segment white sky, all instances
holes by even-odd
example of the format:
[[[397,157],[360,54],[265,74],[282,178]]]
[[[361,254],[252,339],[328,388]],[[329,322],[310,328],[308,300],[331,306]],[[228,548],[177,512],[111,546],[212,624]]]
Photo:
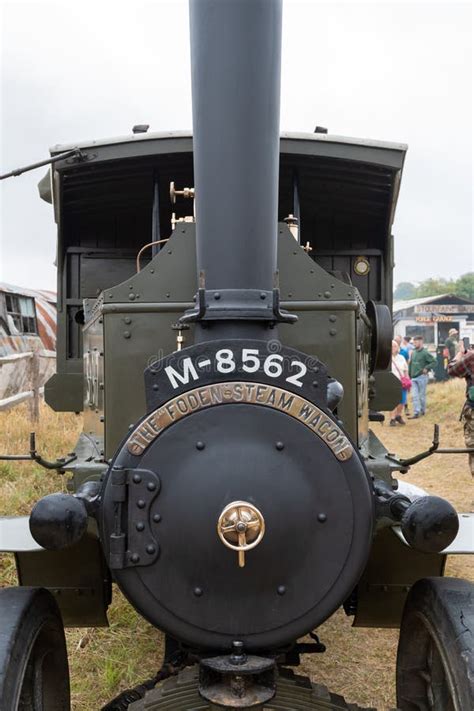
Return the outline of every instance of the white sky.
[[[397,261],[395,281],[421,280],[431,276],[455,277],[474,268],[472,223],[472,6],[470,2],[308,2],[285,0],[281,124],[282,130],[312,132],[316,124],[328,127],[334,134],[407,142],[409,148],[394,229]],[[2,11],[1,60],[1,172],[48,157],[48,147],[57,143],[127,134],[135,123],[149,123],[152,130],[191,129],[191,107],[187,2],[147,1],[110,2],[0,0]],[[3,181],[0,248],[0,280],[31,287],[55,288],[55,227],[50,206],[39,199],[36,186],[46,169]]]

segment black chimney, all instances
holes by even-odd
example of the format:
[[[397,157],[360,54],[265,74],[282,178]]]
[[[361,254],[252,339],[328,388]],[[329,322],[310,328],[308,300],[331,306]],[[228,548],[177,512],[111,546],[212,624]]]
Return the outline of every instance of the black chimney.
[[[190,17],[196,216],[197,260],[200,283],[199,306],[195,312],[195,320],[214,322],[212,338],[223,334],[224,322],[233,322],[233,329],[241,332],[243,324],[235,321],[245,321],[256,332],[268,331],[268,322],[275,319],[274,281],[276,268],[278,200],[282,0],[190,0]]]

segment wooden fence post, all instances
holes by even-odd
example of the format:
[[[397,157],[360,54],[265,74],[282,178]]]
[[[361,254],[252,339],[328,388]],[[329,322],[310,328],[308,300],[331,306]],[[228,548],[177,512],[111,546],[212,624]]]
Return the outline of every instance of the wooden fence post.
[[[40,359],[38,351],[33,351],[30,361],[30,384],[32,395],[29,402],[30,415],[32,422],[37,422],[39,419],[40,391]]]

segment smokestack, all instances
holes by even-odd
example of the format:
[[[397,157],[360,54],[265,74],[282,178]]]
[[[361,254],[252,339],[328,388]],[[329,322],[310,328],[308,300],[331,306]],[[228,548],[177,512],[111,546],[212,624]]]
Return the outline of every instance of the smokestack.
[[[242,306],[240,318],[252,321],[261,321],[260,329],[264,328],[272,313],[272,293],[276,268],[278,198],[282,1],[278,0],[190,0],[190,16],[196,216],[197,264],[206,296],[206,320],[232,319]]]

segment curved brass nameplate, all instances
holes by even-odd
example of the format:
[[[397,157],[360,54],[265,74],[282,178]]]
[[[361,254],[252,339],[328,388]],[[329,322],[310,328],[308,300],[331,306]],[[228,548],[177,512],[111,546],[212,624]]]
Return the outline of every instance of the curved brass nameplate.
[[[346,461],[352,456],[353,448],[343,431],[323,411],[307,400],[291,392],[271,385],[236,381],[238,382],[216,383],[188,391],[170,400],[147,417],[132,434],[127,442],[128,451],[134,455],[141,455],[150,444],[167,428],[184,417],[200,410],[215,406],[236,403],[253,404],[273,408],[291,416],[303,423],[325,442],[339,460]]]
[[[186,392],[170,400],[149,415],[133,433],[127,443],[128,452],[135,455],[143,454],[145,450],[166,428],[185,417],[205,408],[236,403],[244,403],[250,405],[262,405],[287,414],[303,423],[327,444],[339,460],[344,461],[352,456],[352,446],[343,431],[324,412],[307,400],[287,390],[258,383],[233,382],[229,383],[215,383]]]

